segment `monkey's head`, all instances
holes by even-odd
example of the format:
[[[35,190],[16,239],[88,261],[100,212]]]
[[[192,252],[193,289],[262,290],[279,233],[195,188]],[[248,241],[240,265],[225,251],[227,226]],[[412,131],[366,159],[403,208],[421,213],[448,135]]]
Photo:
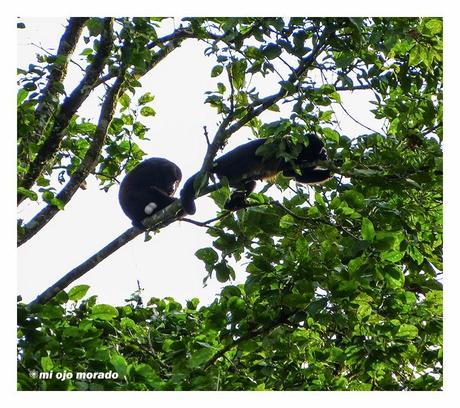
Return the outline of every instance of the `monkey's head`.
[[[306,134],[305,137],[308,138],[308,146],[304,146],[299,155],[298,159],[302,161],[310,162],[322,160],[328,160],[328,156],[324,144],[320,138],[315,134]]]

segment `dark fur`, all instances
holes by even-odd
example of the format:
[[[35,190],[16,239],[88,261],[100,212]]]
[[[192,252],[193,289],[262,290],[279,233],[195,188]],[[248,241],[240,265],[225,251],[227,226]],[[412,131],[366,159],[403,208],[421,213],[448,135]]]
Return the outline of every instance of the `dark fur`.
[[[303,183],[316,183],[324,181],[330,178],[331,174],[329,169],[323,169],[307,165],[316,161],[327,160],[328,158],[323,142],[315,134],[306,134],[309,141],[308,146],[303,147],[293,163],[287,162],[282,158],[266,158],[256,153],[257,149],[265,143],[265,139],[257,139],[237,147],[215,160],[212,172],[220,178],[226,177],[230,186],[236,189],[229,200],[225,205],[226,209],[233,210],[244,207],[247,195],[253,191],[256,185],[255,181],[269,178],[281,172],[284,176],[293,178],[297,181]],[[185,213],[194,214],[196,210],[195,203],[195,191],[194,184],[197,174],[187,180],[180,194],[182,203]]]
[[[179,167],[170,161],[163,158],[150,158],[140,163],[131,171],[127,174],[120,185],[119,194],[119,201],[124,213],[132,220],[133,225],[141,229],[145,229],[141,221],[152,214],[145,214],[145,207],[153,201],[157,207],[153,212],[156,212],[172,203],[175,199],[173,196],[182,177],[181,171]]]

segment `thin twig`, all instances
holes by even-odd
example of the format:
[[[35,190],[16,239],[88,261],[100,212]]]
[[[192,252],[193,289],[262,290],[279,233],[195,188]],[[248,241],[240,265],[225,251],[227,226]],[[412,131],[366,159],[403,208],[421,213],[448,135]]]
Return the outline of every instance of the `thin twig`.
[[[229,96],[230,102],[230,113],[233,114],[234,112],[234,96],[235,90],[234,92],[233,77],[231,71],[230,66],[227,65],[226,70],[227,71],[230,88],[230,98]]]
[[[37,44],[32,42],[32,43],[29,44],[35,47],[52,56],[53,54],[49,51],[40,45]],[[72,59],[70,57],[69,62],[72,63],[78,67],[83,72],[85,72],[85,70],[82,66]]]
[[[341,102],[339,102],[339,105],[346,114],[348,116],[356,123],[366,129],[374,133],[382,135],[381,134],[381,133],[365,125],[353,117],[347,110]]]
[[[181,222],[182,221],[193,224],[194,225],[206,228],[222,233],[223,231],[222,229],[211,225],[208,225],[205,223],[197,221],[187,218],[181,218]]]
[[[211,145],[210,144],[210,141],[206,125],[203,126],[204,133],[205,139],[206,137],[207,146]]]

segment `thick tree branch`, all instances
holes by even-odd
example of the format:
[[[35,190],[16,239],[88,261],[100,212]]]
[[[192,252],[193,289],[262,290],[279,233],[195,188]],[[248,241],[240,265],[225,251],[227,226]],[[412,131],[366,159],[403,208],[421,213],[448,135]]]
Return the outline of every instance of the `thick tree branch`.
[[[56,197],[66,204],[77,190],[79,186],[90,172],[94,171],[94,168],[97,163],[98,155],[102,147],[103,140],[102,135],[105,139],[105,133],[103,134],[97,130],[96,135],[87,153],[88,160],[84,160],[77,171],[72,176],[70,181]],[[48,205],[33,218],[25,227],[25,234],[18,238],[18,247],[26,242],[38,232],[47,222],[51,220],[58,211],[57,207],[53,205]],[[146,72],[153,68],[171,52],[181,45],[179,44],[187,37],[175,38],[168,43],[159,51],[155,54],[147,65]],[[87,84],[85,90],[89,90],[88,80],[84,79],[72,94],[79,95],[78,89]],[[98,128],[105,127],[101,116]],[[92,86],[94,88],[99,83],[96,77]],[[111,35],[109,51],[111,47],[113,39],[113,35],[110,30]],[[62,110],[67,111],[65,101]],[[102,39],[99,51],[100,52],[103,47]],[[120,69],[114,73],[120,76]],[[134,77],[139,77],[143,74],[135,74]],[[22,201],[22,197],[17,199]],[[71,116],[67,117],[70,121]],[[92,65],[96,64],[95,60]],[[95,164],[92,159],[96,160]],[[92,71],[91,67],[88,71]],[[112,92],[109,89],[108,93]],[[80,106],[76,107],[75,111]],[[60,140],[56,142],[60,143]]]
[[[76,280],[92,269],[110,255],[143,232],[135,226],[127,230],[81,264],[70,271],[36,298],[32,303],[46,303],[58,293],[63,290]],[[180,200],[177,200],[167,207],[155,213],[151,216],[142,221],[148,229],[154,230],[158,230],[172,223],[181,217],[182,209]],[[206,188],[202,192],[202,196],[216,190],[221,187],[220,183]]]
[[[98,162],[99,155],[104,143],[108,128],[113,118],[119,94],[125,79],[126,67],[120,74],[114,84],[108,91],[102,106],[98,123],[93,140],[82,161],[78,169],[72,175],[69,181],[56,197],[61,201],[64,205],[68,203],[86,177],[94,170]],[[37,214],[30,222],[26,224],[24,234],[18,239],[18,246],[26,242],[32,237],[45,225],[50,221],[59,210],[56,206],[50,204]]]
[[[35,116],[35,125],[24,138],[29,142],[37,142],[42,135],[51,117],[53,116],[59,105],[59,98],[61,91],[62,83],[67,73],[68,64],[77,44],[83,29],[84,25],[89,18],[70,18],[69,23],[60,41],[52,68],[46,85],[40,98],[34,114]]]
[[[58,293],[63,290],[76,280],[92,269],[110,255],[143,232],[143,231],[135,227],[131,227],[81,264],[70,271],[36,298],[32,303],[46,303]],[[177,213],[180,212],[181,206],[179,199],[147,219],[153,230],[161,228],[177,219]]]
[[[105,29],[102,35],[99,47],[94,60],[89,66],[83,79],[70,95],[65,99],[59,112],[55,120],[54,125],[49,135],[40,148],[35,158],[20,183],[21,187],[28,189],[32,187],[45,168],[58,150],[66,129],[72,117],[87,98],[95,86],[99,77],[103,70],[113,45],[113,18],[106,18],[104,22]],[[25,196],[18,193],[18,205],[24,200]]]
[[[31,304],[35,303],[44,304],[54,297],[54,296],[94,267],[111,254],[141,233],[139,229],[132,227],[126,231],[84,262],[69,272],[38,296]]]

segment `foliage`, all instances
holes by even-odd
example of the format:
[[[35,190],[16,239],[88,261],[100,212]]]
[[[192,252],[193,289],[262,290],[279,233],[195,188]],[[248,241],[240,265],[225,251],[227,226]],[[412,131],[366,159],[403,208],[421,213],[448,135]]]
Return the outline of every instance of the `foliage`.
[[[62,292],[46,305],[27,306],[21,303],[18,308],[19,340],[18,381],[20,390],[350,390],[434,390],[440,388],[439,371],[442,297],[440,291],[434,289],[420,302],[414,293],[402,288],[392,289],[388,283],[377,300],[369,288],[360,292],[349,288],[357,282],[343,283],[335,295],[314,298],[313,294],[319,283],[300,278],[287,293],[281,283],[272,289],[261,289],[257,283],[225,287],[212,305],[199,307],[199,299],[191,299],[184,307],[172,299],[150,299],[147,306],[128,304],[119,307],[97,304],[94,296],[77,302],[85,293],[88,287],[74,287],[68,294]],[[77,377],[80,373],[117,373],[117,378],[90,381]],[[58,373],[72,373],[73,378],[57,379]],[[40,373],[53,373],[53,379],[40,379]],[[333,276],[329,280],[335,287],[339,286],[337,277]],[[275,280],[268,276],[260,285]]]
[[[133,98],[141,77],[187,37],[208,43],[206,54],[216,62],[209,75],[217,79],[216,89],[208,91],[205,102],[217,110],[230,130],[249,125],[255,136],[270,138],[277,155],[284,158],[283,139],[287,134],[299,144],[303,133],[314,131],[324,139],[336,176],[320,187],[296,186],[295,193],[276,202],[264,191],[250,196],[250,207],[233,213],[223,212],[209,228],[214,247],[200,249],[195,255],[203,261],[207,277],[229,283],[211,305],[199,307],[198,299],[189,300],[184,307],[172,299],[151,299],[144,307],[139,293],[123,306],[99,305],[95,297],[85,298],[87,287],[80,286],[59,294],[47,304],[18,305],[18,387],[22,390],[44,389],[165,390],[440,390],[442,381],[442,20],[435,18],[190,18],[170,36],[159,39],[155,30],[161,19],[115,19],[117,38],[107,59],[105,75],[120,76],[120,66],[125,66],[123,91],[95,164],[88,174],[95,174],[107,189],[123,167],[130,168],[144,156],[134,140],[144,138],[147,130],[141,117],[155,115],[152,94]],[[99,126],[72,114],[61,141],[31,187],[23,183],[36,155],[54,129],[52,114],[39,136],[30,131],[39,123],[36,110],[44,93],[45,73],[57,64],[45,57],[40,66],[32,66],[22,74],[18,96],[18,155],[19,195],[24,199],[42,199],[58,209],[67,204],[48,187],[54,168],[65,167],[62,182],[77,172]],[[373,91],[373,114],[383,122],[383,133],[371,129],[360,135],[340,134],[333,108],[341,105],[341,92],[364,89]],[[116,372],[119,378],[88,381],[33,378],[32,372]],[[93,18],[86,21],[88,47],[84,52],[89,64],[96,58],[105,20]],[[274,80],[281,74],[280,91],[267,100],[251,84],[251,78]],[[290,115],[268,124],[258,118],[257,109],[279,111],[282,103],[290,108]],[[248,276],[244,284],[236,286],[229,282],[245,267]],[[227,197],[225,188],[211,194],[220,207]],[[280,176],[273,183],[284,190],[289,182]],[[312,66],[307,56],[317,47],[318,53]],[[29,226],[20,223],[20,234],[27,235]],[[61,99],[62,87],[48,94]]]

